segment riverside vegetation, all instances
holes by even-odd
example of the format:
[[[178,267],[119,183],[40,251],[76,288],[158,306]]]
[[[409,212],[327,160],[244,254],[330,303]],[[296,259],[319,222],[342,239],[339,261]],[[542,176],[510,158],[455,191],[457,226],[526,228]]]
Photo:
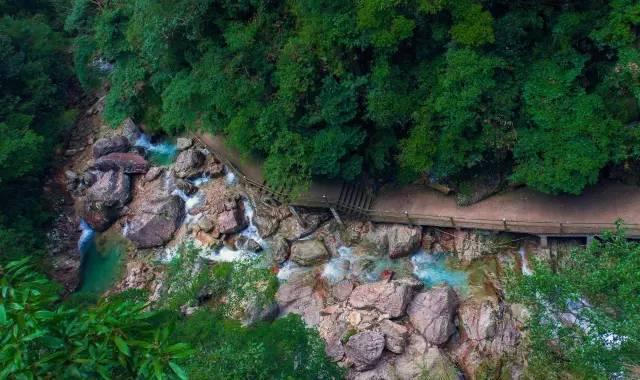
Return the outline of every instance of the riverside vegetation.
[[[640,264],[638,243],[625,240],[623,227],[588,247],[571,250],[551,259],[532,260],[530,275],[521,275],[505,249],[471,258],[477,264],[495,257],[514,273],[495,281],[484,275],[481,282],[497,289],[496,304],[446,302],[437,318],[446,328],[433,337],[418,311],[434,296],[455,300],[460,290],[431,285],[452,280],[449,272],[416,281],[407,266],[431,269],[436,265],[427,253],[461,250],[431,239],[429,231],[407,232],[411,259],[392,256],[389,239],[396,227],[375,226],[365,233],[357,220],[348,222],[345,231],[330,230],[316,213],[309,216],[319,228],[308,244],[292,236],[269,238],[270,250],[291,245],[291,258],[275,259],[277,269],[256,261],[202,262],[203,250],[187,242],[178,246],[175,260],[157,265],[159,289],[114,286],[94,293],[66,291],[43,274],[53,270],[46,244],[57,209],[48,181],[55,169],[83,153],[63,149],[82,121],[88,105],[81,100],[107,84],[103,118],[115,127],[129,116],[152,132],[176,135],[197,129],[223,134],[244,153],[263,158],[268,182],[275,186],[303,188],[313,177],[352,180],[366,178],[384,182],[412,181],[422,177],[464,189],[473,181],[494,176],[550,193],[578,193],[604,175],[637,175],[640,86],[640,5],[633,0],[542,2],[488,0],[438,1],[202,1],[36,0],[0,3],[0,339],[0,378],[334,379],[364,375],[442,377],[560,379],[635,378],[639,375]],[[396,308],[370,298],[389,288],[410,290],[395,316],[369,309]],[[363,273],[349,286],[348,305],[335,301],[357,269]],[[274,319],[261,314],[275,304],[292,313]],[[277,278],[298,265],[282,266],[295,260],[304,268],[287,282]],[[336,234],[353,243],[355,254],[330,242]],[[236,218],[242,203],[234,197],[232,208],[215,211]],[[220,256],[227,247],[222,237],[209,242]],[[133,261],[148,260],[150,252],[138,248]],[[158,181],[136,173],[134,183]],[[251,307],[258,308],[258,317],[246,324]],[[239,230],[227,233],[242,246]],[[372,254],[383,245],[390,251],[383,256]],[[517,349],[510,347],[511,332],[518,337]],[[130,237],[144,238],[134,224]],[[132,257],[123,252],[122,271]],[[131,214],[143,207],[133,199]],[[286,233],[288,223],[273,215]],[[189,237],[211,238],[191,230]],[[516,315],[520,303],[529,311]]]

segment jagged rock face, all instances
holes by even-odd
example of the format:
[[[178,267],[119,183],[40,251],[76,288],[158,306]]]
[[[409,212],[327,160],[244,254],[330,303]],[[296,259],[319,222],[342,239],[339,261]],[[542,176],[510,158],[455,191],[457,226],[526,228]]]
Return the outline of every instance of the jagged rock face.
[[[96,182],[88,189],[86,194],[80,201],[79,215],[95,230],[100,232],[106,230],[120,215],[121,209],[131,200],[131,182],[129,176],[119,171],[110,171],[106,172],[98,172]]]
[[[465,303],[461,305],[458,312],[461,326],[469,339],[478,340],[490,339],[496,334],[496,311],[491,302],[487,301],[482,303]]]
[[[349,304],[355,308],[360,309],[376,308],[380,313],[388,314],[392,318],[396,318],[404,315],[406,309],[413,296],[414,290],[414,285],[398,281],[383,281],[379,282],[361,285],[356,287],[351,293],[349,299]]]
[[[102,138],[96,141],[93,146],[93,155],[96,159],[111,153],[122,152],[127,152],[131,146],[128,139],[123,136],[116,136],[109,138]]]
[[[458,305],[458,298],[454,290],[450,286],[434,287],[429,290],[417,294],[409,306],[407,312],[412,324],[422,335],[428,343],[435,345],[441,345],[446,343],[455,330],[455,327],[453,319]]]
[[[193,148],[181,152],[176,159],[176,161],[173,168],[177,177],[184,178],[196,175],[198,173],[198,169],[201,168],[204,163],[206,158],[204,154],[199,150]]]
[[[111,153],[97,159],[93,165],[96,169],[101,171],[118,170],[128,174],[142,174],[147,172],[149,168],[149,164],[141,155],[134,153]]]
[[[291,254],[290,259],[296,263],[303,266],[310,266],[319,264],[327,260],[330,256],[326,248],[323,243],[317,240],[305,240],[303,241],[298,241],[293,243],[291,249]]]
[[[354,366],[356,370],[361,371],[373,368],[380,358],[382,354],[385,344],[385,340],[383,334],[377,331],[364,331],[351,336],[345,346],[345,351],[347,358]]]
[[[391,258],[397,258],[407,256],[417,251],[420,246],[422,235],[422,229],[419,227],[414,227],[402,225],[386,224],[378,224],[364,238],[383,251]]]
[[[454,233],[455,249],[458,259],[463,262],[468,263],[478,258],[495,252],[495,244],[487,234],[483,235],[472,231],[456,230]]]
[[[132,241],[137,248],[148,248],[160,246],[170,241],[185,215],[184,210],[184,201],[180,198],[176,196],[169,196],[163,199],[152,200],[144,203],[144,204],[129,221],[126,237]]]

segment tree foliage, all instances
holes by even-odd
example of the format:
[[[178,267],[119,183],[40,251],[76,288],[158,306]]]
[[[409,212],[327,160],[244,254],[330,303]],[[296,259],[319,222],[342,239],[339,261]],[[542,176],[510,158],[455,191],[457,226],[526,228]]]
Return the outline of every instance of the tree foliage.
[[[551,266],[545,263],[535,263],[533,275],[514,278],[510,292],[515,301],[523,302],[532,313],[528,324],[532,354],[529,358],[530,378],[561,378],[568,373],[590,379],[607,379],[617,374],[629,373],[632,367],[640,366],[640,334],[637,328],[640,318],[640,244],[626,239],[624,231],[620,226],[617,231],[605,234],[602,242],[596,241],[586,248],[575,249],[560,259],[559,265]]]
[[[172,133],[197,129],[226,134],[228,141],[246,153],[265,158],[267,180],[276,186],[300,186],[315,176],[353,180],[364,174],[391,179],[397,168],[405,181],[423,175],[455,181],[471,171],[505,167],[515,182],[523,182],[541,191],[577,193],[597,180],[602,169],[609,164],[637,159],[637,129],[622,127],[639,119],[638,5],[633,0],[549,2],[486,0],[319,1],[287,0],[270,2],[209,0],[160,2],[111,0],[97,7],[84,0],[76,0],[67,27],[76,32],[76,57],[103,58],[115,64],[106,110],[107,119],[115,124],[130,114],[150,127]],[[87,65],[76,67],[82,79]]]

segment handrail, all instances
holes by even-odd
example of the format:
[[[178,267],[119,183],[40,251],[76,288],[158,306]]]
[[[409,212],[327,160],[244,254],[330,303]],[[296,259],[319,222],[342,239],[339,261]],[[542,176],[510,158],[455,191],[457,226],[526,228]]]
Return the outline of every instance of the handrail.
[[[616,223],[536,221],[478,218],[452,217],[454,216],[413,213],[406,211],[400,212],[379,210],[368,208],[354,207],[346,203],[331,201],[325,198],[312,201],[299,199],[293,201],[296,205],[312,207],[339,208],[348,212],[361,214],[373,221],[408,224],[413,225],[423,225],[460,228],[474,228],[501,231],[506,231],[528,233],[555,234],[564,235],[597,234],[605,230],[612,230],[616,228]],[[246,184],[277,197],[282,201],[289,199],[289,195],[275,190],[247,176],[227,158],[217,152],[212,153]],[[625,228],[631,232],[629,236],[640,236],[640,224],[630,223],[625,223]],[[205,147],[210,147],[200,137],[194,134],[194,138]]]

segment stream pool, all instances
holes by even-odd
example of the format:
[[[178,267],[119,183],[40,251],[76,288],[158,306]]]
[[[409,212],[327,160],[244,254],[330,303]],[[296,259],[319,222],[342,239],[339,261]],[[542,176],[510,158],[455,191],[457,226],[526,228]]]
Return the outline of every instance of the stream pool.
[[[119,276],[124,256],[125,256],[127,243],[118,231],[108,231],[102,234],[98,234],[91,230],[83,221],[82,225],[83,233],[79,245],[80,251],[82,256],[81,275],[81,280],[78,292],[96,294],[101,294],[110,288]]]

